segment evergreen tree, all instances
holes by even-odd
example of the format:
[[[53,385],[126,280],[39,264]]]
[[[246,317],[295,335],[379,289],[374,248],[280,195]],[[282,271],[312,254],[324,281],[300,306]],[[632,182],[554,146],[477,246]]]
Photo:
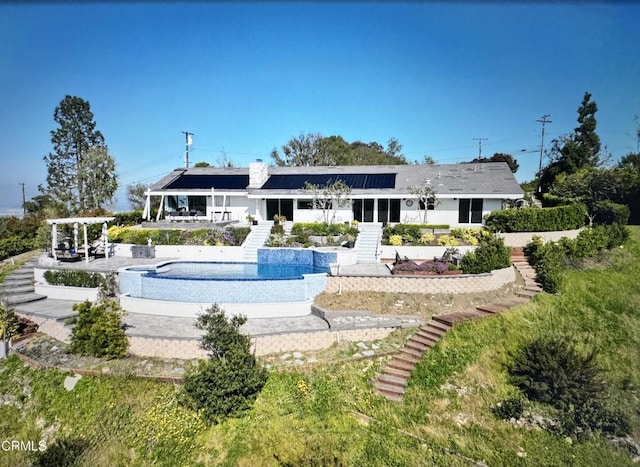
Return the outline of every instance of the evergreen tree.
[[[543,169],[540,175],[540,187],[543,192],[548,192],[556,177],[561,174],[570,175],[585,167],[594,167],[600,164],[600,140],[596,132],[596,122],[595,115],[597,111],[597,104],[591,100],[590,92],[585,92],[581,105],[578,109],[578,120],[579,126],[575,128],[572,134],[563,136],[557,140],[553,140],[551,152],[553,156],[553,161]]]
[[[105,141],[101,132],[96,130],[96,124],[88,102],[78,97],[66,95],[54,112],[54,119],[60,127],[50,133],[54,151],[44,157],[48,171],[46,187],[39,187],[42,192],[51,196],[53,201],[64,204],[72,214],[95,206],[95,192],[102,192],[100,203],[108,201],[116,190],[112,188],[115,178],[115,165],[106,160],[100,161],[91,157],[90,150],[99,147],[103,158],[107,155]],[[91,175],[92,171],[106,163],[107,172],[96,176]]]

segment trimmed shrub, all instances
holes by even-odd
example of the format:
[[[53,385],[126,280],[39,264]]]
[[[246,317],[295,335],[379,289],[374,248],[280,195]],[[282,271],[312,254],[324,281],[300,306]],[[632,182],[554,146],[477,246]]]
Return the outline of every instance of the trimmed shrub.
[[[242,414],[251,407],[267,380],[267,373],[259,364],[250,350],[250,336],[239,333],[239,329],[247,320],[242,316],[234,316],[228,320],[218,305],[214,304],[196,319],[196,328],[206,331],[200,346],[209,354],[209,360],[201,361],[195,369],[187,373],[183,387],[183,398],[185,405],[199,412],[209,423],[217,423],[228,417]]]
[[[592,216],[594,225],[610,225],[615,224],[626,225],[629,219],[630,211],[627,206],[609,201],[599,201],[592,206],[590,215]]]
[[[511,263],[510,256],[510,249],[504,245],[504,241],[498,237],[492,236],[481,239],[479,246],[472,252],[467,253],[461,260],[460,267],[465,274],[474,274],[487,273],[493,270],[509,267]]]
[[[509,209],[494,211],[486,217],[486,226],[495,231],[508,232],[522,232],[553,231],[577,229],[584,226],[587,212],[586,207],[580,203],[550,208],[532,208]]]
[[[124,357],[127,353],[128,342],[127,337],[122,327],[122,309],[114,301],[106,300],[93,304],[89,300],[73,306],[73,310],[79,313],[72,331],[71,340],[69,351],[83,355],[89,355],[100,358],[110,359]]]
[[[0,301],[0,339],[5,339],[10,340],[19,334],[19,324],[18,319],[14,311],[9,304],[5,303],[4,301]]]

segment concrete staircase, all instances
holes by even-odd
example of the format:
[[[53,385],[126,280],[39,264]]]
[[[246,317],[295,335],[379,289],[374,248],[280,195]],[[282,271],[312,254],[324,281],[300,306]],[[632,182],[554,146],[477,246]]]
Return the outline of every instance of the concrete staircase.
[[[244,249],[243,260],[249,262],[257,262],[257,252],[258,248],[262,247],[269,237],[271,229],[273,224],[270,222],[262,222],[256,226],[252,226],[252,230],[245,240],[244,245]]]
[[[402,402],[407,382],[414,368],[428,350],[436,344],[441,337],[459,322],[490,316],[517,305],[528,301],[542,290],[535,280],[535,270],[528,264],[522,248],[513,248],[511,254],[511,262],[524,279],[524,286],[516,292],[512,298],[506,300],[502,303],[476,306],[473,310],[457,313],[435,316],[425,325],[420,327],[416,333],[408,339],[404,347],[387,365],[375,382],[375,389],[390,401]]]
[[[34,279],[34,263],[30,262],[10,274],[5,279],[0,287],[0,297],[4,303],[12,307],[45,299],[47,297],[36,293],[33,285]]]
[[[378,223],[359,223],[359,232],[354,247],[357,252],[357,263],[377,263],[379,259],[380,242],[382,235],[382,224]]]

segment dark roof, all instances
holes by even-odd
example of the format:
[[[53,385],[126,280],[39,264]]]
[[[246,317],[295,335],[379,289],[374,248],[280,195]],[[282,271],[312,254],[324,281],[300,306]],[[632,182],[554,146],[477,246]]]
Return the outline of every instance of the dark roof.
[[[245,189],[249,183],[249,175],[200,175],[182,174],[169,183],[162,187],[165,189],[211,189],[212,187],[216,189]]]
[[[343,182],[352,189],[372,189],[395,188],[395,173],[372,174],[360,174],[356,173],[344,174],[329,174],[283,175],[271,175],[261,188],[264,189],[284,189],[293,190],[304,189],[307,183],[322,187],[330,184],[339,180]]]

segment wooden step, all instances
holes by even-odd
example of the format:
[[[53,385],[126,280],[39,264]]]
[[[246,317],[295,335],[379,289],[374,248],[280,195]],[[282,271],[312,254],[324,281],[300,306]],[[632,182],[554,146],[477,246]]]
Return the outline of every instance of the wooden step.
[[[404,347],[401,351],[401,355],[406,354],[416,357],[418,360],[422,358],[424,351],[419,350],[408,347]]]
[[[443,334],[450,330],[452,326],[448,324],[440,322],[435,320],[436,317],[433,317],[431,321],[428,322],[426,326],[421,327],[420,329],[427,329],[430,331],[442,331]]]
[[[390,375],[402,378],[408,379],[411,375],[411,371],[409,370],[405,370],[396,368],[389,366],[388,366],[384,369],[384,373]]]
[[[417,333],[413,336],[410,339],[418,342],[428,347],[432,347],[439,338],[439,336],[431,335],[425,335],[424,331],[419,331],[419,333]]]
[[[399,396],[403,396],[405,392],[405,388],[401,386],[391,385],[379,382],[377,382],[375,386],[378,391],[388,394]]]
[[[491,315],[498,313],[508,308],[507,306],[500,304],[487,304],[489,305],[484,305],[476,306],[476,310]]]
[[[411,363],[416,364],[421,360],[422,354],[419,356],[414,353],[410,352],[410,349],[404,348],[398,357],[398,359],[401,359]]]
[[[404,378],[392,375],[384,374],[378,375],[378,382],[392,386],[397,386],[403,388],[405,387],[407,380]]]
[[[388,400],[392,401],[393,402],[402,402],[403,400],[403,396],[404,395],[391,392],[388,392],[383,389],[385,388],[377,388],[380,393]]]
[[[406,342],[405,347],[406,348],[411,348],[419,351],[423,353],[427,351],[431,346],[431,343],[428,345],[418,341],[413,338],[411,338]]]
[[[516,292],[516,295],[520,297],[527,298],[532,298],[537,295],[538,292],[534,292],[523,290],[521,290]]]
[[[415,362],[405,360],[398,356],[387,365],[388,369],[389,368],[410,372],[415,368]]]

